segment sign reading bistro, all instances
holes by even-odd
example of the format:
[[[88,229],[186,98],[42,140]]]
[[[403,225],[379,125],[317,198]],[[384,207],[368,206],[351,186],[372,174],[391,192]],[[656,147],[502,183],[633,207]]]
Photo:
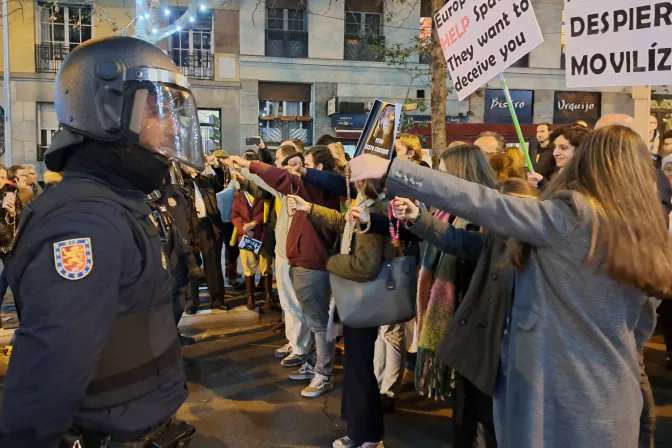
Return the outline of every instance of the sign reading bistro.
[[[554,97],[553,123],[558,124],[570,124],[580,120],[586,121],[590,124],[594,124],[601,117],[601,93],[597,92],[584,92],[556,91]]]

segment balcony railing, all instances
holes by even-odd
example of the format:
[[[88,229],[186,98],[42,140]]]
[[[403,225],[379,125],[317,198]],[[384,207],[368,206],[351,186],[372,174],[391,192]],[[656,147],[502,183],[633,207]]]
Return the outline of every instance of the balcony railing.
[[[187,50],[173,50],[168,52],[174,62],[180,69],[181,73],[191,79],[204,80],[214,80],[214,55],[208,51],[195,51],[191,52]]]
[[[266,144],[273,145],[280,145],[282,142],[294,139],[301,139],[307,147],[312,145],[313,137],[311,117],[301,117],[283,117],[275,119],[268,119],[272,117],[260,117],[259,123],[260,129],[260,135]]]
[[[266,56],[294,58],[304,58],[308,57],[308,32],[298,31],[266,30]]]
[[[37,44],[35,53],[36,73],[56,73],[60,67],[62,62],[68,54],[70,50],[70,48],[64,44]]]
[[[379,53],[375,51],[375,47],[384,43],[385,40],[383,36],[369,35],[351,35],[345,34],[344,53],[344,60],[371,61],[380,61],[381,57]]]

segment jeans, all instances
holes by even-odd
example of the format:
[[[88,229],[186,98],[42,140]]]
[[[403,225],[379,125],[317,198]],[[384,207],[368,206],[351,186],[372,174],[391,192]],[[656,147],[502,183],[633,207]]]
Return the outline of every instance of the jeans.
[[[300,303],[298,299],[292,283],[289,261],[276,255],[276,279],[279,298],[283,311],[285,323],[285,333],[294,354],[301,356],[309,354],[311,343],[311,332],[308,326]]]
[[[379,386],[381,394],[398,396],[402,383],[403,378],[406,352],[405,329],[405,324],[383,325],[379,329],[375,347],[374,366],[374,370]]]
[[[324,379],[331,377],[333,371],[335,343],[327,338],[327,329],[329,317],[329,310],[331,291],[328,272],[292,266],[291,271],[292,283],[308,326],[314,335],[316,354],[317,358],[315,368],[316,377]]]

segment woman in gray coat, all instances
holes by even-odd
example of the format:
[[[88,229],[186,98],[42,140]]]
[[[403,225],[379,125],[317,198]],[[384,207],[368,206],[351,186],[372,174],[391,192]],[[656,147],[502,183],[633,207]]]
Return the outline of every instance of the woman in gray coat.
[[[516,268],[513,304],[502,343],[501,368],[495,395],[495,418],[498,443],[504,447],[618,447],[629,448],[637,445],[642,399],[639,387],[639,369],[634,331],[648,295],[668,296],[672,288],[672,247],[659,211],[651,162],[644,142],[634,131],[620,126],[612,126],[595,131],[585,139],[568,165],[549,185],[539,201],[504,196],[495,191],[404,162],[388,162],[370,157],[355,158],[351,163],[353,180],[382,176],[389,170],[387,185],[389,192],[412,188],[415,198],[520,241],[512,246],[511,261]]]

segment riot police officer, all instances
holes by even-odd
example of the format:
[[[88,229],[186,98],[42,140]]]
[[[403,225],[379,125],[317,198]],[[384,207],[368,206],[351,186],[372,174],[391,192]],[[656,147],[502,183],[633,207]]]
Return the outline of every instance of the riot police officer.
[[[185,307],[187,294],[187,289],[190,279],[198,279],[202,277],[202,272],[196,261],[190,241],[193,241],[192,227],[189,221],[193,205],[184,187],[184,183],[178,163],[173,161],[169,175],[160,190],[150,195],[149,203],[158,222],[164,249],[167,254],[174,278],[173,289],[173,309],[176,326],[178,324]],[[190,345],[195,342],[194,338],[183,335],[178,328],[178,332],[182,345]]]
[[[173,421],[175,413],[188,396],[172,309],[172,280],[166,253],[162,249],[159,230],[143,197],[159,187],[168,174],[171,157],[201,170],[204,165],[196,106],[185,77],[162,50],[142,40],[126,37],[110,37],[86,42],[72,51],[62,64],[55,81],[55,107],[61,128],[44,157],[49,170],[65,172],[64,179],[25,208],[10,259],[9,277],[22,317],[5,381],[0,421],[0,447],[71,447],[172,446],[182,439],[188,445],[194,427]]]

